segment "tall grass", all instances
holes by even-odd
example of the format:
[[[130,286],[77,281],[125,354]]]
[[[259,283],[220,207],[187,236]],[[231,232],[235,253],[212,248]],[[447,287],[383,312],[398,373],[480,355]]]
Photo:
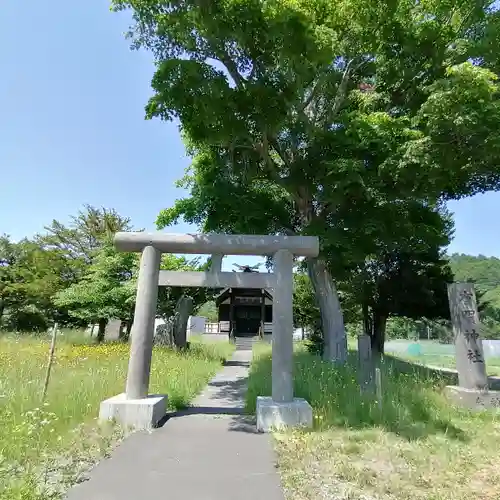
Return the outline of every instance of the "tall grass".
[[[456,359],[454,355],[453,356],[434,354],[423,354],[419,356],[412,356],[405,353],[391,353],[392,356],[415,363],[429,366],[433,366],[456,370]],[[500,357],[490,357],[486,359],[486,363],[487,374],[496,376],[500,375]]]
[[[104,436],[111,439],[112,430],[97,429],[95,422],[100,402],[108,397],[123,392],[126,378],[129,349],[128,344],[116,343],[97,345],[81,343],[77,345],[60,338],[56,347],[56,355],[45,403],[40,402],[49,347],[48,340],[43,338],[28,338],[20,336],[1,336],[0,341],[0,499],[33,498],[18,492],[23,479],[53,457],[64,454],[75,445],[75,441],[85,441],[87,433],[91,436],[92,446],[105,446],[99,439]],[[221,361],[231,354],[232,347],[224,343],[207,345],[195,340],[188,351],[178,352],[164,348],[154,348],[150,386],[150,393],[168,394],[170,408],[182,408],[199,392],[220,367]]]
[[[350,352],[348,363],[340,368],[300,350],[295,353],[294,374],[295,396],[306,398],[312,405],[315,419],[313,432],[288,432],[276,434],[279,464],[288,499],[301,500],[322,498],[396,500],[460,500],[468,498],[500,499],[500,475],[497,464],[500,460],[500,424],[497,414],[490,412],[474,413],[452,406],[441,391],[451,381],[447,376],[389,357],[381,364],[383,398],[381,408],[374,397],[362,395],[359,388],[356,353]],[[271,356],[269,347],[259,346],[255,351],[250,375],[247,405],[248,411],[254,411],[257,395],[271,395]]]

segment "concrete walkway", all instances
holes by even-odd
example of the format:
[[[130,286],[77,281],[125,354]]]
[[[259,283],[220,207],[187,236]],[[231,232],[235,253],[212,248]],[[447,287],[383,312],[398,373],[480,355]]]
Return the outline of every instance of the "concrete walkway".
[[[164,498],[170,500],[284,500],[275,464],[275,460],[269,435],[257,433],[253,421],[242,414],[249,366],[252,353],[250,343],[241,343],[231,359],[194,402],[193,407],[171,415],[165,424],[151,433],[139,432],[130,436],[115,450],[110,458],[104,460],[90,472],[90,480],[71,488],[66,500],[133,500]]]

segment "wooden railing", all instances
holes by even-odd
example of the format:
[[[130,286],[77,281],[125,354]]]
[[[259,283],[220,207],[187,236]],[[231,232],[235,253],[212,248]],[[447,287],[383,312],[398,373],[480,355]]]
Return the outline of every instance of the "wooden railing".
[[[222,321],[220,322],[205,322],[205,328],[204,333],[211,334],[221,333],[228,334],[229,332],[229,321]],[[264,333],[268,334],[272,333],[272,322],[264,323]]]

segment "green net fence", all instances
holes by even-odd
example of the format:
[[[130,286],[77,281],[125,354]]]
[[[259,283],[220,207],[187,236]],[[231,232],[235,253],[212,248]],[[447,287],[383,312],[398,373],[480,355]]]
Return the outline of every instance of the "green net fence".
[[[437,357],[448,356],[454,358],[455,354],[455,349],[453,344],[444,344],[430,340],[411,341],[407,340],[392,340],[385,343],[385,352],[415,357],[421,356],[428,357]],[[500,340],[483,340],[483,349],[486,358],[491,357],[500,357]]]

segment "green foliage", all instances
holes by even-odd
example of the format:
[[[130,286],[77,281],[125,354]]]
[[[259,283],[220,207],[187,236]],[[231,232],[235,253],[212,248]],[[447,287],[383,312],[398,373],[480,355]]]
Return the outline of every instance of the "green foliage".
[[[366,274],[366,264],[393,262],[395,249],[405,248],[398,258],[407,276],[421,276],[422,266],[409,265],[407,256],[423,255],[419,242],[428,238],[434,242],[432,231],[446,235],[428,213],[441,201],[465,196],[500,187],[500,116],[498,70],[498,15],[490,2],[409,2],[294,0],[259,2],[252,0],[230,0],[222,3],[172,2],[141,0],[113,0],[115,10],[132,9],[135,23],[129,34],[135,46],[152,51],[157,67],[152,82],[153,94],[146,108],[146,118],[179,119],[193,163],[183,184],[191,194],[160,213],[156,224],[161,228],[183,219],[210,231],[283,234],[313,234],[321,237],[322,254],[336,282],[350,282],[357,273]],[[400,294],[390,293],[394,314],[416,313],[426,283],[419,282],[413,304],[402,304]],[[434,282],[442,268],[441,281],[447,272],[434,256]],[[396,277],[384,281],[397,285]]]
[[[488,292],[500,287],[500,259],[493,257],[487,257],[483,255],[473,256],[455,253],[450,256],[449,260],[456,279],[460,281],[473,281],[482,292]]]
[[[457,281],[470,281],[474,282],[479,305],[480,314],[482,325],[482,335],[486,338],[500,339],[500,259],[495,257],[473,256],[455,253],[450,256],[450,265]]]
[[[198,316],[206,317],[209,322],[218,322],[218,312],[217,307],[215,301],[208,301],[201,305],[195,314]]]
[[[27,304],[19,307],[9,308],[2,321],[2,328],[8,331],[23,332],[42,332],[47,331],[49,324],[47,316],[33,304]]]
[[[83,464],[92,464],[102,459],[116,441],[109,442],[109,438],[119,438],[121,431],[113,426],[96,426],[94,420],[102,400],[122,390],[127,371],[129,348],[128,344],[116,343],[77,345],[65,335],[58,336],[56,347],[57,362],[53,365],[45,405],[40,405],[40,394],[44,380],[50,340],[46,335],[42,337],[6,335],[0,336],[0,375],[1,387],[0,438],[2,454],[0,473],[0,499],[5,500],[46,500],[64,497],[69,483],[76,482],[81,474]],[[191,349],[181,352],[171,349],[155,347],[151,369],[150,390],[157,394],[169,393],[169,410],[185,408],[220,368],[223,361],[230,357],[234,347],[226,343],[209,344],[192,338]],[[46,475],[50,469],[65,472],[53,476],[49,482]],[[15,496],[21,488],[27,492],[25,497]],[[33,489],[27,483],[33,474]]]
[[[298,350],[294,358],[294,394],[307,400],[313,408],[314,424],[311,432],[276,432],[275,446],[281,479],[290,499],[337,498],[341,497],[359,500],[367,498],[417,500],[442,500],[446,499],[467,500],[483,496],[492,500],[500,497],[499,481],[483,482],[461,481],[466,470],[468,478],[486,474],[496,477],[497,461],[488,457],[497,457],[500,440],[497,412],[470,412],[451,405],[444,394],[443,387],[453,382],[453,378],[387,356],[380,365],[382,385],[382,400],[359,392],[359,363],[357,353],[353,352],[344,366],[339,367]],[[271,354],[269,346],[259,347],[253,358],[247,392],[247,412],[254,412],[257,395],[271,395]]]
[[[33,240],[25,239],[15,243],[6,235],[0,236],[0,328],[25,332],[45,330],[56,321],[61,326],[84,326],[96,322],[100,323],[98,339],[102,340],[107,321],[112,318],[122,319],[130,327],[133,318],[139,254],[116,252],[113,246],[113,237],[116,231],[131,229],[130,219],[123,217],[113,209],[86,207],[75,216],[70,217],[70,224],[64,224],[55,220],[46,228],[47,234],[37,235]],[[204,303],[214,294],[213,290],[160,287],[157,312],[164,316],[171,316],[181,295],[191,295],[196,305]],[[199,265],[199,259],[190,260],[165,253],[161,261],[161,268],[168,270],[201,270],[207,264]]]
[[[312,327],[320,322],[320,312],[315,300],[314,293],[309,277],[303,271],[294,273],[293,305],[294,325],[296,328],[303,327]]]
[[[436,416],[447,407],[443,398],[436,401],[431,392],[433,388],[440,389],[448,380],[445,375],[433,374],[413,365],[407,366],[388,357],[380,364],[384,384],[382,412],[375,399],[368,399],[360,393],[357,370],[359,362],[357,353],[351,352],[346,367],[335,368],[330,364],[299,349],[294,356],[295,375],[294,380],[294,393],[310,401],[317,416],[323,417],[315,422],[315,427],[322,429],[330,426],[351,427],[374,425],[396,433],[403,433],[408,439],[422,437],[424,433],[444,431],[443,422]],[[271,353],[268,346],[258,347],[251,370],[246,400],[248,411],[253,412],[257,394],[270,394],[271,384]]]
[[[34,328],[38,329],[51,322],[64,320],[64,313],[57,311],[52,302],[52,296],[58,291],[69,285],[72,279],[71,267],[63,254],[57,249],[46,249],[41,247],[36,242],[24,239],[17,243],[11,242],[8,237],[4,235],[0,251],[3,255],[0,267],[0,326],[5,315],[4,327],[20,331],[30,330]]]
[[[89,322],[97,322],[103,319],[119,318],[125,320],[132,316],[135,293],[134,269],[137,265],[137,256],[132,253],[120,253],[110,246],[105,246],[98,251],[81,279],[76,283],[58,293],[55,298],[56,307],[67,309],[71,315]]]
[[[497,131],[500,118],[495,62],[479,53],[498,41],[491,34],[498,22],[496,14],[487,9],[491,2],[479,2],[471,10],[466,2],[454,4],[452,17],[447,2],[399,2],[386,5],[375,0],[328,3],[322,0],[257,2],[250,0],[205,4],[191,1],[170,3],[167,11],[162,2],[114,0],[115,10],[132,9],[136,23],[129,32],[135,45],[151,49],[158,66],[152,82],[154,93],[146,109],[147,118],[179,119],[193,153],[199,153],[205,162],[215,163],[238,180],[268,182],[275,188],[281,188],[307,227],[336,207],[349,211],[344,200],[359,204],[356,211],[403,199],[404,194],[427,199],[458,197],[497,187],[499,142]]]
[[[212,289],[206,288],[178,287],[159,287],[158,294],[157,314],[165,318],[168,318],[174,315],[176,305],[182,296],[192,297],[193,301],[193,306],[195,310],[203,304],[215,297],[216,291]],[[180,257],[170,254],[163,254],[160,268],[164,270],[181,271],[200,271],[205,269],[206,264],[200,265],[198,259],[189,260],[184,257]]]
[[[83,210],[80,210],[76,216],[71,216],[69,224],[64,224],[54,219],[51,224],[45,228],[47,234],[38,236],[38,243],[45,248],[55,248],[61,251],[68,258],[87,263],[92,261],[96,253],[102,246],[111,244],[114,234],[119,231],[126,231],[132,229],[129,218],[123,217],[114,209],[98,208],[86,204]]]

